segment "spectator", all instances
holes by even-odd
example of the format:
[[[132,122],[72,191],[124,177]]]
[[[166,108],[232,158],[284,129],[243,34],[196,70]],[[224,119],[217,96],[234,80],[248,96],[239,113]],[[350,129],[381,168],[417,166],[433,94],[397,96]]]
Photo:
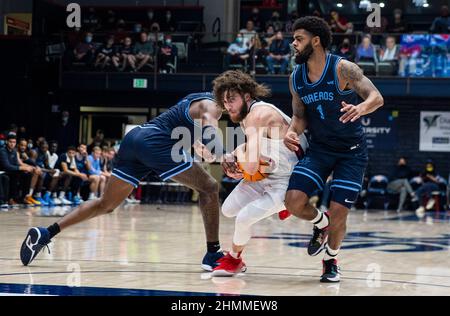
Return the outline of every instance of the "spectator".
[[[59,179],[59,175],[60,171],[54,168],[56,164],[58,157],[56,154],[57,144],[53,143],[49,147],[49,144],[45,141],[40,144],[40,146],[37,155],[36,163],[38,167],[40,167],[43,172],[43,174],[40,178],[38,183],[36,195],[36,199],[43,205],[53,206],[54,205],[60,204],[60,202],[56,200],[56,191]],[[43,190],[45,185],[47,189],[44,195],[40,194]]]
[[[21,201],[24,195],[25,195],[24,203],[30,205],[39,205],[39,202],[32,199],[33,190],[31,186],[32,179],[36,185],[37,178],[41,173],[40,169],[27,164],[20,160],[16,147],[17,139],[15,135],[11,134],[7,137],[6,147],[0,149],[0,170],[5,171],[9,179],[10,194],[9,199],[9,205],[14,206]]]
[[[164,34],[160,32],[161,30],[160,26],[156,21],[151,27],[150,32],[148,36],[149,37],[149,41],[155,43],[160,44],[158,43],[163,42],[164,38]]]
[[[251,21],[253,22],[255,31],[259,32],[260,31],[262,30],[263,26],[261,20],[259,8],[256,7],[252,9],[252,14],[250,18]]]
[[[362,42],[358,47],[355,61],[357,62],[362,61],[370,61],[374,62],[375,60],[375,49],[372,43],[371,42],[371,36],[367,34],[363,38]]]
[[[176,46],[172,44],[172,37],[171,35],[167,35],[166,34],[164,43],[161,47],[159,51],[158,58],[159,71],[162,73],[171,73],[176,72],[175,63],[178,53],[177,47]]]
[[[74,56],[74,61],[77,62],[82,62],[89,66],[90,65],[92,64],[94,57],[95,52],[95,48],[92,42],[93,40],[93,34],[89,32],[86,34],[83,42],[78,43],[73,52]]]
[[[150,31],[152,27],[155,23],[159,25],[155,17],[154,11],[151,9],[149,9],[146,14],[145,22],[143,24],[144,29],[148,31]]]
[[[113,31],[115,28],[117,24],[117,21],[116,14],[112,9],[108,10],[107,15],[103,24],[104,25],[106,30],[109,31]]]
[[[116,30],[114,34],[114,37],[118,43],[123,43],[125,38],[128,37],[128,33],[126,30],[126,24],[124,20],[123,19],[119,19],[117,23]]]
[[[70,114],[68,110],[64,110],[61,114],[61,120],[54,125],[55,129],[53,133],[54,138],[59,145],[59,149],[63,152],[72,144],[77,142],[78,137],[77,136],[77,132],[78,128],[75,125],[70,118]]]
[[[442,5],[440,11],[440,17],[436,17],[433,22],[430,29],[431,33],[445,34],[449,34],[450,32],[450,22],[449,9],[447,5]]]
[[[138,42],[140,39],[140,35],[143,31],[143,28],[141,23],[136,23],[134,25],[131,37],[132,37],[133,41]]]
[[[335,53],[337,55],[345,58],[348,60],[353,62],[355,59],[356,55],[356,51],[354,46],[350,43],[350,39],[346,37],[345,37],[342,42],[337,49]]]
[[[275,38],[275,31],[273,25],[268,25],[266,31],[264,35],[264,41],[268,48],[272,43],[272,42]]]
[[[64,205],[72,205],[73,203],[69,199],[68,193],[70,188],[77,191],[80,185],[81,181],[88,181],[88,178],[86,174],[80,172],[77,168],[77,164],[75,160],[76,148],[72,146],[68,146],[66,153],[61,154],[58,160],[55,167],[61,171],[61,179],[63,183],[63,188],[60,192],[58,200]]]
[[[245,48],[249,48],[251,39],[255,36],[257,35],[257,34],[254,28],[254,24],[252,20],[248,20],[246,24],[246,28],[239,31],[243,36],[243,44]]]
[[[154,48],[153,43],[148,40],[148,36],[146,32],[141,32],[140,37],[140,41],[136,43],[133,49],[133,55],[128,55],[128,60],[133,72],[139,71],[146,65],[153,62]]]
[[[280,13],[277,11],[273,11],[272,15],[270,19],[266,24],[266,30],[268,25],[272,25],[274,28],[275,32],[283,30],[283,25],[285,24],[281,21],[280,17]]]
[[[102,129],[98,129],[91,144],[87,147],[87,151],[91,153],[96,146],[101,148],[109,145],[105,140],[104,132]]]
[[[17,137],[19,129],[17,125],[13,123],[11,124],[10,124],[9,128],[6,132],[6,135],[11,135],[11,134],[16,136]]]
[[[394,19],[390,25],[389,28],[389,32],[394,33],[407,33],[408,31],[408,24],[406,20],[404,18],[402,14],[402,10],[400,9],[395,9],[394,12]]]
[[[118,50],[112,58],[114,65],[118,64],[118,70],[120,71],[124,71],[127,67],[129,64],[129,56],[131,56],[133,52],[132,40],[130,37],[126,37],[124,41],[123,45],[120,46]]]
[[[173,18],[171,11],[167,10],[169,11],[166,11],[165,19],[162,22],[160,26],[161,31],[164,32],[175,32],[177,28],[177,24]]]
[[[396,74],[398,70],[399,61],[400,47],[396,44],[396,40],[394,36],[388,36],[386,39],[386,47],[381,50],[380,52],[379,59],[380,61],[389,62],[391,63],[395,70]]]
[[[364,30],[364,32],[372,34],[385,34],[389,26],[389,21],[385,16],[381,16],[380,27],[375,26],[373,27],[366,26]]]
[[[19,139],[17,146],[17,149],[19,157],[23,162],[28,163],[29,163],[29,158],[30,160],[28,153],[28,144],[27,140],[22,138],[23,139]]]
[[[99,175],[92,173],[92,167],[88,158],[87,146],[84,144],[80,144],[77,149],[77,153],[75,155],[75,161],[77,166],[77,170],[81,173],[87,176],[87,179],[84,178],[82,179],[84,183],[76,183],[76,189],[72,191],[75,196],[75,202],[77,205],[77,201],[81,201],[80,190],[81,186],[85,183],[89,183],[90,194],[88,200],[95,200],[97,197],[97,193],[99,188],[100,180]]]
[[[333,33],[344,33],[347,31],[348,27],[348,23],[347,19],[341,16],[338,12],[333,10],[334,11],[331,11],[329,23],[331,29]]]
[[[8,208],[9,188],[9,178],[5,173],[4,171],[0,171],[0,208]]]
[[[266,58],[268,54],[268,50],[264,48],[259,37],[260,36],[256,36],[254,37],[253,37],[250,43],[250,47],[248,53],[249,57],[252,62],[250,66],[252,70],[255,69],[256,63],[260,62],[261,63],[265,64]]]
[[[98,49],[97,54],[96,60],[94,66],[96,69],[99,65],[101,69],[105,69],[108,65],[109,67],[111,60],[113,63],[117,70],[119,66],[118,61],[117,63],[112,59],[115,53],[114,42],[114,37],[110,36],[104,44]]]
[[[286,23],[285,28],[285,32],[288,33],[293,33],[293,25],[295,22],[299,17],[298,11],[294,10],[290,13],[289,17],[289,21]]]
[[[101,161],[101,165],[102,173],[106,178],[108,183],[108,181],[112,175],[112,171],[114,167],[115,159],[115,152],[113,148],[109,147],[104,147],[102,151]]]
[[[100,147],[96,146],[93,149],[92,153],[88,157],[88,158],[90,165],[90,175],[94,175],[98,177],[99,178],[98,191],[94,192],[95,197],[103,195],[107,179],[107,175],[104,173],[102,168],[101,167],[101,157],[102,151]]]
[[[412,172],[409,166],[408,166],[405,158],[401,157],[392,172],[390,176],[390,181],[387,188],[388,191],[395,194],[400,194],[398,207],[396,212],[402,212],[407,195],[408,193],[413,201],[417,200],[414,192],[409,182],[409,181],[412,176]]]
[[[269,49],[269,55],[266,59],[269,71],[269,74],[275,74],[275,70],[274,65],[280,65],[280,74],[286,74],[290,56],[290,48],[289,43],[283,38],[283,34],[281,31],[277,31],[275,40],[272,43]]]
[[[228,47],[226,57],[226,62],[227,68],[228,68],[230,64],[240,64],[245,65],[245,62],[248,57],[249,56],[246,56],[248,50],[249,49],[244,46],[243,34],[239,33],[236,38],[235,42],[234,42]]]
[[[425,210],[429,210],[433,208],[436,201],[431,197],[431,193],[435,191],[439,191],[439,183],[436,172],[434,163],[430,160],[428,160],[425,166],[424,170],[421,174],[422,182],[423,184],[416,190],[415,194],[417,197],[420,204],[426,196],[429,198],[427,203],[425,207],[421,205],[417,210],[416,208],[416,213],[420,218],[424,214]]]

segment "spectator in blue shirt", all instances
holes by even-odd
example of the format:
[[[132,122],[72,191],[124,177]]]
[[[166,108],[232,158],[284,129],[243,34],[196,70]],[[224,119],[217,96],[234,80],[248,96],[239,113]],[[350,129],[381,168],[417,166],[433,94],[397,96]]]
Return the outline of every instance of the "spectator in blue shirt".
[[[431,33],[449,34],[450,32],[450,22],[449,9],[447,5],[443,5],[440,10],[441,14],[441,16],[435,18],[430,29]]]
[[[100,147],[96,146],[95,146],[92,151],[91,155],[88,156],[88,160],[90,164],[90,175],[94,175],[99,177],[99,183],[98,190],[100,195],[102,195],[104,191],[106,183],[107,178],[102,169],[101,162],[101,157],[102,151]],[[93,192],[96,194],[97,192]]]
[[[290,54],[291,50],[288,41],[285,40],[281,31],[277,31],[275,39],[270,46],[269,51],[269,55],[266,60],[268,66],[269,74],[275,74],[275,70],[274,65],[276,64],[280,65],[280,74],[286,74],[287,69],[289,62]]]
[[[362,43],[358,46],[357,53],[355,61],[357,62],[362,61],[375,61],[375,49],[372,43],[371,44],[371,39],[370,35],[365,35],[362,40]]]
[[[249,48],[244,45],[244,41],[243,34],[239,33],[236,38],[235,42],[234,42],[228,47],[226,57],[226,63],[227,69],[230,64],[240,64],[244,65],[246,60],[249,57],[247,53]]]

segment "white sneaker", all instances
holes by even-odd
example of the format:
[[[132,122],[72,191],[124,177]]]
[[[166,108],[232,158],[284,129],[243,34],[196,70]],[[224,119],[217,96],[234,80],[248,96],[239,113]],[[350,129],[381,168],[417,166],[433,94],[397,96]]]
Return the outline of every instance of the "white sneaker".
[[[425,214],[425,208],[422,206],[420,206],[420,207],[416,209],[416,216],[420,218],[423,218]]]
[[[133,199],[128,198],[124,201],[128,204],[133,204]]]
[[[427,209],[425,210],[430,210],[434,207],[435,203],[435,199],[434,198],[430,198],[427,203],[425,208]]]
[[[62,203],[61,199],[60,199],[56,197],[52,198],[53,203],[57,206],[63,205],[62,204]]]
[[[134,204],[140,204],[141,201],[134,198],[133,198],[131,203]]]
[[[72,202],[63,197],[64,198],[60,198],[62,205],[72,205]]]

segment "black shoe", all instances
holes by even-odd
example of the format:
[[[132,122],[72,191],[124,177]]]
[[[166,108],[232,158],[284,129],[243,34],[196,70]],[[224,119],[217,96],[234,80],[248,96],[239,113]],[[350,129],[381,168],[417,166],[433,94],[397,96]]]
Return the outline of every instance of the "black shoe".
[[[314,226],[313,231],[313,235],[308,245],[307,251],[309,256],[317,256],[321,251],[325,249],[325,246],[328,239],[327,227],[320,229],[318,227]]]
[[[327,283],[335,283],[340,282],[340,269],[338,265],[337,264],[337,260],[335,259],[331,259],[327,261],[323,260],[323,273],[321,277],[320,282]]]

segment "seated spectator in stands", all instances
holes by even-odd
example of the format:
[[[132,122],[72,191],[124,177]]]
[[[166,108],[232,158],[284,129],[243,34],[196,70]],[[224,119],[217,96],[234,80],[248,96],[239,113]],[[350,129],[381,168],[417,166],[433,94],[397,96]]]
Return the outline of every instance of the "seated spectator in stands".
[[[95,47],[92,42],[93,40],[93,34],[89,32],[86,34],[83,42],[78,43],[73,52],[74,54],[74,61],[77,62],[82,62],[89,66],[90,65],[92,64],[95,55]]]
[[[450,32],[450,24],[449,7],[446,5],[442,5],[440,11],[441,16],[434,19],[430,29],[431,33],[445,34],[449,34]]]
[[[102,151],[101,161],[101,165],[102,173],[106,178],[108,183],[108,181],[112,174],[112,170],[114,169],[115,157],[115,150],[111,147],[104,147]]]
[[[267,30],[267,26],[272,25],[274,28],[275,32],[280,31],[282,31],[284,26],[284,22],[282,20],[281,22],[280,13],[277,11],[273,11],[270,20],[266,22],[266,28]]]
[[[87,147],[87,151],[91,153],[96,146],[101,148],[110,145],[105,141],[105,137],[104,132],[102,129],[98,129],[96,132],[96,133],[91,144]]]
[[[9,178],[5,173],[5,172],[0,170],[0,208],[4,209],[9,207],[8,203],[9,195]]]
[[[177,24],[173,17],[172,12],[168,10],[169,11],[166,11],[165,19],[161,22],[160,27],[162,32],[175,32],[177,28]]]
[[[295,22],[299,17],[298,11],[294,10],[290,13],[289,18],[289,19],[285,26],[285,32],[288,33],[293,33],[293,25]]]
[[[439,186],[439,182],[437,176],[434,163],[430,160],[428,160],[422,173],[421,172],[421,176],[423,183],[416,191],[415,194],[417,197],[420,204],[422,204],[424,198],[427,197],[429,198],[427,203],[425,207],[422,205],[416,210],[416,214],[421,215],[426,211],[424,210],[431,210],[434,206],[435,200],[432,198],[431,193],[440,190]]]
[[[380,26],[378,27],[376,26],[370,27],[366,25],[365,29],[364,27],[364,31],[365,33],[376,34],[385,34],[389,26],[389,21],[386,17],[382,15],[380,21]]]
[[[402,10],[400,9],[395,9],[394,12],[394,18],[388,29],[390,33],[407,33],[409,28],[407,22],[404,18],[402,14]]]
[[[264,24],[262,23],[260,13],[259,8],[256,7],[252,9],[252,14],[250,18],[251,21],[253,22],[255,31],[259,32],[262,31]]]
[[[362,43],[358,46],[356,56],[355,62],[363,61],[370,61],[374,62],[375,60],[375,49],[372,43],[371,42],[371,36],[367,34],[363,36]]]
[[[386,39],[386,47],[382,48],[379,55],[379,60],[385,62],[391,62],[396,72],[398,71],[399,57],[400,51],[400,47],[396,44],[396,40],[394,36],[388,36]]]
[[[63,182],[63,186],[58,198],[59,202],[64,205],[72,205],[73,203],[70,199],[69,193],[69,189],[73,190],[78,191],[80,185],[82,181],[88,181],[88,176],[78,170],[77,165],[75,158],[76,152],[76,148],[72,146],[68,146],[66,153],[60,155],[55,167],[61,171],[61,181]],[[76,200],[77,203],[82,202],[78,200],[79,196]]]
[[[135,72],[140,70],[146,65],[153,62],[154,48],[153,43],[148,40],[148,36],[146,32],[141,32],[140,36],[140,40],[134,46],[133,51],[133,55],[129,55],[128,58],[129,63],[133,71]]]
[[[158,45],[164,41],[164,35],[161,31],[160,25],[156,22],[151,26],[150,32],[148,35],[149,41]]]
[[[356,51],[354,46],[350,43],[350,39],[346,37],[345,37],[342,42],[339,46],[335,52],[336,55],[346,58],[348,60],[353,62],[355,59],[356,55]]]
[[[97,194],[99,187],[100,182],[100,178],[97,174],[92,174],[92,167],[88,158],[88,153],[86,144],[80,144],[77,148],[77,152],[75,155],[75,161],[78,169],[80,173],[87,175],[87,180],[82,179],[85,183],[89,183],[90,194],[88,199],[93,200],[97,198]],[[81,200],[80,193],[80,189],[82,184],[81,182],[76,191],[74,189],[73,193],[76,194],[76,197]]]
[[[73,51],[77,45],[79,43],[82,41],[85,34],[81,31],[81,28],[77,27],[69,29],[71,30],[67,32],[67,48],[69,51]]]
[[[99,191],[93,192],[96,198],[97,197],[102,196],[104,191],[107,179],[106,175],[104,174],[102,169],[101,166],[101,157],[102,151],[100,147],[96,146],[95,146],[92,151],[91,155],[88,156],[88,158],[90,166],[89,174],[92,175],[99,177],[98,190]]]
[[[40,167],[43,173],[39,180],[36,191],[35,197],[42,205],[51,206],[56,205],[54,198],[56,198],[56,191],[59,179],[59,170],[53,168],[56,164],[58,157],[55,152],[56,152],[55,144],[52,143],[52,147],[53,154],[50,153],[50,148],[48,143],[45,141],[41,143],[37,153],[36,163],[38,167]],[[44,186],[47,188],[46,192],[42,196],[42,193]]]
[[[98,49],[97,54],[96,60],[94,66],[96,68],[100,66],[101,69],[104,69],[109,66],[112,61],[113,63],[116,68],[116,70],[119,66],[118,61],[117,63],[112,59],[115,54],[114,41],[114,37],[110,36],[102,46]]]
[[[95,11],[95,8],[91,7],[90,7],[88,12],[83,20],[83,27],[89,31],[91,32],[95,32],[97,30],[101,29],[101,21]]]
[[[249,59],[251,62],[250,66],[252,71],[255,67],[257,63],[261,63],[265,65],[266,59],[268,55],[268,49],[264,48],[260,39],[259,36],[254,36],[256,37],[253,37],[250,43],[249,52],[248,50]]]
[[[40,168],[29,165],[23,162],[20,158],[16,148],[17,140],[16,136],[13,134],[8,135],[5,147],[0,149],[0,170],[5,171],[10,181],[9,186],[10,188],[9,205],[14,206],[23,199],[24,203],[30,205],[39,205],[39,202],[33,199],[32,197],[34,186],[31,190],[31,183],[33,179],[35,185],[41,172]]]
[[[132,38],[134,42],[138,42],[140,40],[140,36],[143,31],[144,31],[141,23],[135,23],[132,31],[131,38]]]
[[[145,30],[150,31],[153,24],[156,23],[159,25],[158,22],[155,17],[154,11],[151,9],[149,9],[146,13],[145,22],[144,20],[143,24],[142,24]]]
[[[338,12],[333,10],[334,11],[331,11],[329,23],[331,29],[333,33],[346,33],[346,32],[348,28],[348,23],[347,19],[341,16]]]
[[[246,28],[239,31],[239,33],[243,35],[243,43],[244,47],[249,48],[250,42],[251,39],[257,34],[254,28],[254,24],[252,20],[248,20],[246,24]]]
[[[118,64],[118,69],[119,71],[123,71],[130,65],[129,62],[129,56],[132,56],[133,52],[133,50],[132,39],[129,37],[125,37],[123,45],[119,46],[118,50],[112,58],[114,65]]]
[[[243,36],[240,32],[236,38],[235,42],[234,42],[228,47],[226,57],[226,64],[227,68],[228,68],[230,64],[240,64],[245,65],[245,61],[249,58],[246,55],[248,51],[248,48],[244,46]]]
[[[398,207],[396,212],[402,212],[404,205],[408,193],[413,201],[417,200],[414,192],[409,182],[409,181],[412,176],[412,172],[410,168],[407,164],[406,158],[402,157],[398,161],[397,165],[393,169],[390,176],[390,181],[387,188],[388,192],[395,194],[400,194]]]
[[[290,56],[291,50],[288,42],[284,39],[282,31],[277,31],[275,40],[272,43],[269,49],[269,55],[266,59],[268,67],[269,74],[275,74],[275,69],[274,65],[280,65],[280,74],[286,74]]]
[[[273,25],[268,25],[268,26],[266,29],[264,36],[264,41],[266,46],[269,48],[276,36],[275,31]]]
[[[107,13],[107,15],[103,23],[102,24],[104,25],[104,29],[108,31],[112,31],[116,29],[115,28],[117,24],[117,19],[115,11],[114,11],[111,9],[109,9]]]
[[[158,55],[158,64],[160,73],[172,73],[176,72],[175,63],[176,58],[178,55],[178,50],[176,46],[172,44],[172,36],[166,34],[164,44],[160,47]]]
[[[117,23],[116,30],[114,34],[113,35],[117,42],[122,44],[124,42],[125,38],[129,36],[127,31],[126,29],[126,25],[125,20],[121,19],[119,19]]]

